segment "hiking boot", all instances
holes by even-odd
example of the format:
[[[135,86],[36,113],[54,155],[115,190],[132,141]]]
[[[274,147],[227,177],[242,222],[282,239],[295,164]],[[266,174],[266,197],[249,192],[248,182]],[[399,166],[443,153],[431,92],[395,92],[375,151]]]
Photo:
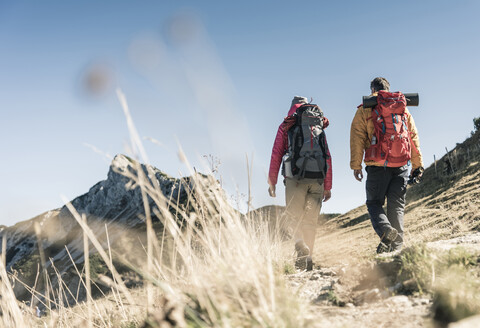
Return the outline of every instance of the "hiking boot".
[[[390,227],[386,228],[385,232],[384,232],[380,242],[378,246],[377,247],[377,252],[378,254],[388,252],[392,251],[391,250],[391,246],[392,242],[396,239],[398,235],[398,231],[394,228],[390,226]]]
[[[402,244],[398,244],[392,243],[391,246],[391,250],[392,252],[399,251],[402,249]]]
[[[295,250],[297,254],[297,257],[295,263],[295,267],[299,270],[307,270],[310,266],[310,271],[313,267],[313,265],[312,258],[309,256],[310,252],[309,247],[306,245],[304,241],[299,241],[295,243]]]
[[[389,252],[391,251],[391,246],[384,243],[385,242],[380,242],[378,246],[377,247],[376,253],[379,254]]]
[[[296,261],[295,262],[295,267],[297,270],[304,271],[312,271],[313,269],[313,261],[311,257],[309,256],[305,256],[307,257],[297,257]]]
[[[313,261],[311,257],[309,256],[308,255],[306,262],[306,271],[312,271],[313,269]]]

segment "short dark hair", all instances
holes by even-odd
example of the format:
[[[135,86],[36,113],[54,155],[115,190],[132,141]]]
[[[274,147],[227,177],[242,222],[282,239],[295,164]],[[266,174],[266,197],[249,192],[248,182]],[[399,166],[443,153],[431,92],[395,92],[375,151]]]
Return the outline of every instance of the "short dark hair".
[[[371,82],[370,86],[374,91],[378,91],[382,90],[389,91],[390,89],[390,85],[388,81],[385,78],[381,77],[375,77]]]

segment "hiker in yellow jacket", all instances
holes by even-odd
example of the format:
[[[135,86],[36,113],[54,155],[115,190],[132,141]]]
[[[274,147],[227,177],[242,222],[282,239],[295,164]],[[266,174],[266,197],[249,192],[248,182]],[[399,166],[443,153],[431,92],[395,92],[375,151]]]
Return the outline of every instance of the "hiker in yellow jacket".
[[[401,162],[390,162],[386,160],[371,160],[371,156],[365,159],[367,176],[366,185],[367,207],[374,230],[380,238],[380,242],[377,248],[377,254],[401,249],[403,242],[403,220],[407,182],[409,178],[419,180],[423,172],[423,163],[417,130],[413,118],[406,108],[404,114],[405,123],[408,129],[411,146],[411,159]],[[351,155],[350,166],[353,171],[355,179],[363,181],[362,161],[366,151],[377,142],[373,117],[371,108],[364,108],[359,106],[351,124],[350,141],[350,149]],[[376,96],[379,92],[387,93],[391,86],[385,78],[377,77],[370,84],[372,95]],[[387,197],[387,213],[382,209]],[[410,161],[413,166],[409,177],[408,168]]]

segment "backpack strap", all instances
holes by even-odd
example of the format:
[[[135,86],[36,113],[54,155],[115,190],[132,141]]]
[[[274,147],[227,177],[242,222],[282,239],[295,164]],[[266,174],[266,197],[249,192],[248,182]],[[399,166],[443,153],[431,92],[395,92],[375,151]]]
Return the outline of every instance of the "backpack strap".
[[[325,133],[323,131],[318,137],[318,141],[319,143],[325,158],[326,159],[330,158],[329,157],[327,150]]]
[[[318,167],[320,168],[322,164],[321,158],[322,157],[318,156],[315,158],[317,159]],[[324,175],[325,177],[325,172]]]
[[[405,130],[406,131],[408,131],[408,128],[406,124],[405,119],[402,119],[402,123]]]
[[[395,124],[397,120],[397,119],[396,115],[392,114],[391,113],[392,119],[392,124],[395,132],[399,132],[396,130],[396,126]]]
[[[381,121],[381,123],[382,133],[385,134],[386,132],[386,128],[383,116],[380,115],[377,109],[375,109],[375,113],[377,114],[377,122],[380,121]]]
[[[306,169],[307,161],[308,158],[312,158],[311,157],[310,155],[306,156],[305,155],[304,160],[302,166],[299,173],[300,178],[298,179],[302,179],[305,178],[305,173]]]

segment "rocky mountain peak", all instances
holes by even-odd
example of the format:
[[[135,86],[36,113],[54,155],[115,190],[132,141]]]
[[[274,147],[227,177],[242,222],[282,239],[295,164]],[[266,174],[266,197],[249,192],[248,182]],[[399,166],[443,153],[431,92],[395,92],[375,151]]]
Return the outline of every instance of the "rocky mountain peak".
[[[167,207],[177,206],[185,209],[190,192],[196,189],[195,182],[200,180],[189,177],[178,179],[170,176],[150,165],[142,164],[131,158],[124,155],[118,155],[112,160],[106,179],[97,183],[86,193],[72,200],[71,203],[78,213],[87,218],[88,224],[105,249],[111,246],[118,245],[131,248],[138,247],[143,250],[145,234],[145,208],[137,176],[146,176],[145,184],[162,193]],[[66,205],[61,208],[49,211],[32,219],[19,223],[12,227],[0,227],[0,239],[7,238],[7,269],[14,272],[26,284],[31,286],[36,275],[36,271],[40,264],[38,239],[35,233],[34,223],[38,222],[41,229],[40,239],[47,259],[47,271],[54,265],[57,271],[66,279],[74,263],[83,265],[83,231]],[[29,295],[25,288],[17,283],[15,293],[21,299]],[[154,220],[159,220],[155,217],[157,205],[151,197],[146,197]],[[75,273],[70,284],[79,283],[78,277]],[[56,276],[52,275],[52,284],[56,285]],[[209,187],[216,185],[209,181]]]

